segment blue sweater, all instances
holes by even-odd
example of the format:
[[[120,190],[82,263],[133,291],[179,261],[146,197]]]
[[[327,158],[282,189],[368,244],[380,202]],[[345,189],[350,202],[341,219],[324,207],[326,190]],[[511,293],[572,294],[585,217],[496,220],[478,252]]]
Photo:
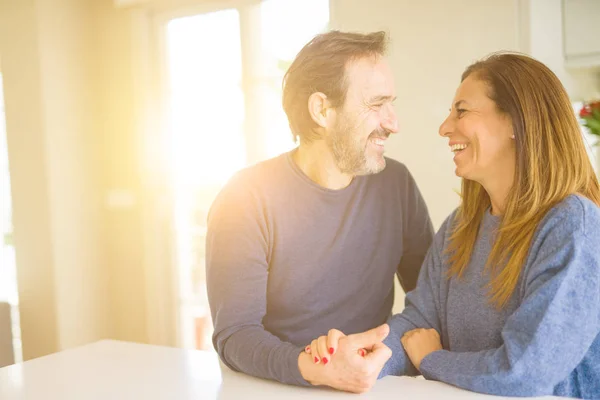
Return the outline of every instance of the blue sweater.
[[[506,396],[532,396],[551,395],[600,399],[600,210],[591,200],[573,194],[553,208],[540,223],[535,234],[516,289],[507,305],[500,312],[490,303],[486,286],[491,277],[485,266],[500,219],[487,213],[482,222],[470,263],[462,278],[447,278],[448,262],[444,250],[448,247],[452,214],[445,222],[436,236],[422,268],[416,289],[407,294],[405,311],[390,319],[391,333],[385,342],[394,352],[381,374],[417,375],[399,340],[406,331],[416,328],[434,328],[440,333],[443,349],[430,354],[421,361],[421,372],[425,378],[445,382],[471,391]]]

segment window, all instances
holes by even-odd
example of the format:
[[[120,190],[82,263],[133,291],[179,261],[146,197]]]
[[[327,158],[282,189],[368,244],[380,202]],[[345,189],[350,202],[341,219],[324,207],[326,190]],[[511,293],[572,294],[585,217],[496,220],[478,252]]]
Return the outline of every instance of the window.
[[[327,29],[329,18],[329,5],[327,1],[317,0],[290,1],[285,0],[266,0],[261,3],[261,54],[263,61],[263,66],[264,77],[261,81],[264,108],[262,109],[266,132],[265,153],[266,157],[272,157],[295,147],[288,124],[287,118],[281,106],[281,92],[283,76],[296,55],[301,49],[314,35]]]
[[[2,76],[0,73],[0,236],[0,302],[6,302],[10,304],[11,334],[12,332],[14,362],[22,362],[21,339],[19,321],[15,250],[13,242],[12,211],[12,206],[8,155],[6,131],[2,80]]]
[[[268,0],[250,4],[243,2],[228,9],[215,8],[166,19],[163,28],[165,48],[164,61],[169,122],[165,134],[170,152],[174,206],[173,215],[177,292],[176,296],[179,345],[188,348],[211,349],[212,326],[206,293],[205,270],[205,239],[207,214],[216,195],[233,173],[246,166],[291,150],[295,146],[281,102],[283,76],[296,54],[313,36],[327,28],[329,17],[329,4],[327,0]]]

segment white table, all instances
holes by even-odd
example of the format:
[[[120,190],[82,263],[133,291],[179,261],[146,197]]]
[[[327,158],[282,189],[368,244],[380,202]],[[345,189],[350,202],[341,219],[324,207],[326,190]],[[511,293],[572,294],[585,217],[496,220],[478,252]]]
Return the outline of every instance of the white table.
[[[152,400],[167,399],[172,400],[295,399],[309,397],[315,399],[502,399],[498,397],[476,394],[437,382],[408,377],[387,377],[377,382],[372,391],[359,396],[327,389],[294,387],[255,378],[231,371],[221,364],[214,353],[105,340],[0,369],[0,399],[5,400],[110,400]]]

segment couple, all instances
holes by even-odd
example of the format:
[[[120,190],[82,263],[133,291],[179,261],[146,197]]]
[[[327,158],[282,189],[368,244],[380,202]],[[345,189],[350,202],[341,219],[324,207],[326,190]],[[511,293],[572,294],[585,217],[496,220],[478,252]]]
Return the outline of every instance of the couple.
[[[586,398],[600,398],[600,187],[591,165],[568,97],[558,78],[543,64],[523,55],[495,54],[466,68],[447,117],[438,131],[455,154],[456,174],[462,178],[461,206],[447,218],[435,237],[424,200],[406,166],[383,156],[385,140],[398,130],[393,75],[385,58],[386,36],[383,32],[364,34],[332,32],[317,36],[301,50],[285,76],[283,104],[299,148],[239,172],[218,195],[208,218],[207,255],[208,294],[215,328],[213,342],[223,362],[234,370],[294,385],[324,385],[345,391],[364,392],[384,375],[419,375],[480,393],[513,396],[553,395]],[[407,293],[404,312],[391,316],[394,275]]]

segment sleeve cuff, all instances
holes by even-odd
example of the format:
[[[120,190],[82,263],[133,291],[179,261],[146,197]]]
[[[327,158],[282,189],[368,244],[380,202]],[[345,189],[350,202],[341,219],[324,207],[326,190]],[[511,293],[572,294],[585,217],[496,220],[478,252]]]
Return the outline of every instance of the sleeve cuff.
[[[449,351],[445,350],[439,350],[431,353],[424,357],[420,365],[420,371],[424,378],[429,380],[433,380],[440,381],[440,370],[443,369],[445,361],[443,356]]]
[[[378,377],[378,380],[388,375],[401,376],[405,375],[412,376],[418,375],[418,372],[409,359],[405,352],[400,340],[398,333],[395,329],[391,329],[390,333],[383,343],[392,350],[392,357],[386,362]],[[392,328],[391,323],[389,328]]]
[[[298,359],[301,352],[304,351],[304,348],[298,347],[296,348],[292,348],[288,357],[289,362],[288,363],[288,368],[290,375],[294,382],[292,382],[298,386],[313,386],[309,382],[305,380],[300,372],[298,364]]]

